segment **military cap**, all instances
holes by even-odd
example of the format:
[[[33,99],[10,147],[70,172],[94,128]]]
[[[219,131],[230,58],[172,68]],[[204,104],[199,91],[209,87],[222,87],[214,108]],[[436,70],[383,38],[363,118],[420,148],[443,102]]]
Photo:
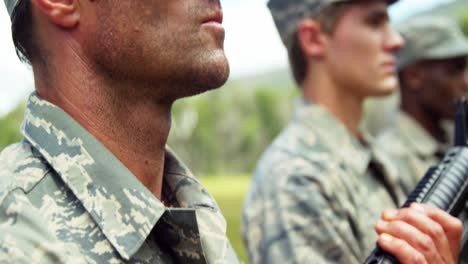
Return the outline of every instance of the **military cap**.
[[[11,18],[12,18],[15,7],[17,6],[20,0],[5,0],[5,4],[8,12]]]
[[[297,29],[298,24],[302,19],[315,17],[326,7],[339,2],[351,2],[357,0],[269,0],[268,5],[280,36],[284,44],[287,46],[292,35]],[[389,5],[399,0],[385,0]]]
[[[397,52],[398,69],[400,70],[407,66],[426,59],[441,59],[458,57],[468,55],[468,41],[462,32],[458,24],[453,20],[447,17],[429,16],[420,16],[411,18],[398,24],[396,27],[405,40],[405,46]]]

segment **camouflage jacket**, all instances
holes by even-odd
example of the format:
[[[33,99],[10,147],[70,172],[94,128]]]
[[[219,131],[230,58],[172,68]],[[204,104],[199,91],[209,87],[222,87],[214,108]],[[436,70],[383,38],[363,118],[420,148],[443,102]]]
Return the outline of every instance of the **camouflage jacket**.
[[[238,263],[238,259],[225,235],[226,222],[214,200],[170,150],[166,151],[163,192],[172,206],[167,208],[132,175],[130,171],[97,140],[61,109],[33,95],[29,99],[22,128],[24,140],[5,149],[0,156],[0,263],[103,263]]]
[[[417,182],[422,178],[430,166],[436,165],[440,161],[443,154],[449,147],[441,144],[434,138],[410,116],[403,112],[399,112],[395,126],[383,132],[376,141],[376,144],[391,157],[392,161],[400,168],[400,176],[412,184],[411,185],[416,186]]]
[[[343,124],[321,106],[300,99],[296,104],[294,116],[292,120],[266,151],[260,160],[244,205],[243,220],[243,237],[247,246],[251,263],[336,263],[361,264],[374,248],[377,236],[374,230],[374,226],[384,208],[395,207],[403,202],[406,196],[403,190],[403,183],[399,180],[397,170],[382,152],[372,147],[366,147],[353,137]]]

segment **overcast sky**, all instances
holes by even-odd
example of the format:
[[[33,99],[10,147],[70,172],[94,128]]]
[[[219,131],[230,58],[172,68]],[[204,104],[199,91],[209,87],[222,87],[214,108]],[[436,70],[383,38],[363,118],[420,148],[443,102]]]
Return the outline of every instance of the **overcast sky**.
[[[287,61],[286,52],[279,38],[266,5],[266,0],[222,0],[224,15],[224,26],[226,30],[225,50],[231,66],[231,78],[237,78],[247,75],[251,75],[279,68],[287,67]],[[17,59],[11,39],[10,20],[4,6],[0,4],[0,50],[0,117],[9,111],[28,95],[33,90],[33,83],[31,71]],[[402,0],[391,7],[390,12],[392,19],[399,20],[412,14],[432,7],[443,2],[449,2],[453,0]]]

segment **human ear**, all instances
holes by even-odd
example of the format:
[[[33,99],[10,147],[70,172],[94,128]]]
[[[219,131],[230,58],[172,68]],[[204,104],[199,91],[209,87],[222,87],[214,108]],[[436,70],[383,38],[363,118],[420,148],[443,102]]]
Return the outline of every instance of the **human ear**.
[[[78,5],[78,0],[31,0],[33,4],[41,14],[45,16],[49,21],[58,26],[68,28],[72,28],[76,26],[79,22],[80,16]]]
[[[298,28],[297,37],[304,54],[307,57],[316,57],[324,55],[324,43],[322,38],[323,34],[319,23],[311,19],[305,19],[300,22]]]

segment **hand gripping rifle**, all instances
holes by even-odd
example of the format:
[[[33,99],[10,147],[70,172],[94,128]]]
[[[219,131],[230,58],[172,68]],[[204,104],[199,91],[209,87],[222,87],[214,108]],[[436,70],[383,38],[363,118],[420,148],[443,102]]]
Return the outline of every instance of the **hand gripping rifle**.
[[[455,145],[449,149],[440,163],[436,166],[431,167],[425,174],[402,207],[408,207],[414,202],[427,204],[443,210],[453,216],[457,217],[464,208],[468,198],[468,155],[467,132],[467,112],[468,104],[466,99],[462,99],[457,103],[457,107],[455,115]],[[399,262],[394,256],[386,252],[377,245],[365,262],[365,264],[394,264]]]

